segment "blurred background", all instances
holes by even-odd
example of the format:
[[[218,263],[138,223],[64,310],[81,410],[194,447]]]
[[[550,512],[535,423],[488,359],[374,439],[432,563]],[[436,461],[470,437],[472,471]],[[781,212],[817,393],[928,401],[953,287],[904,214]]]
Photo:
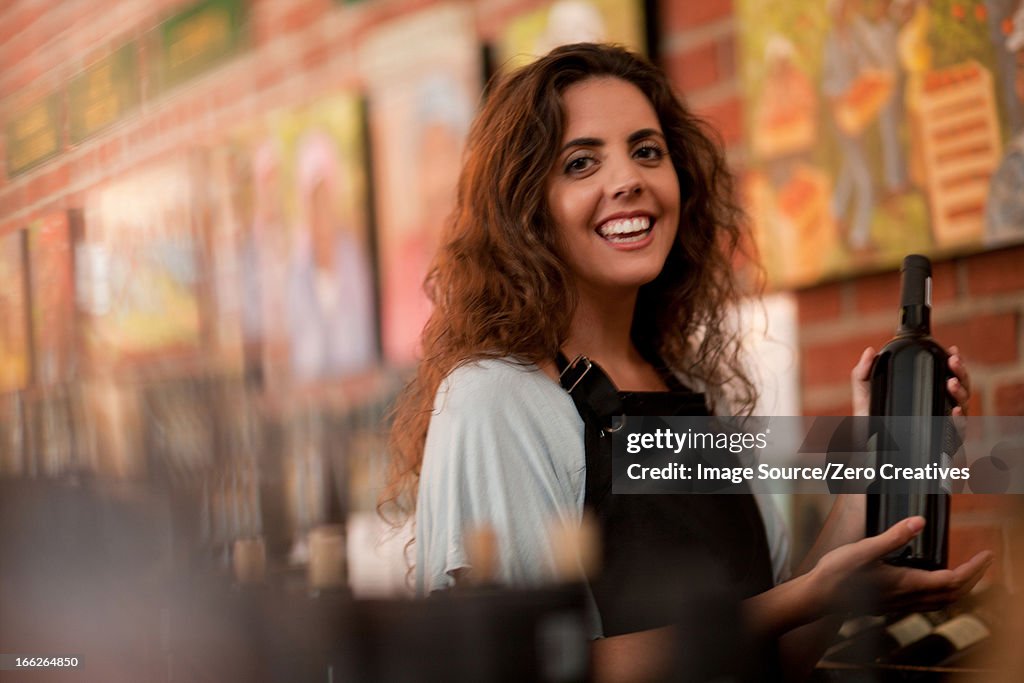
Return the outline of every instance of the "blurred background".
[[[104,595],[155,595],[184,576],[221,577],[236,587],[275,578],[318,590],[343,586],[361,599],[408,594],[405,530],[391,530],[375,509],[384,480],[389,407],[415,367],[420,330],[431,309],[421,286],[454,196],[464,141],[489,79],[561,44],[586,40],[616,41],[646,54],[665,69],[685,101],[719,132],[749,209],[758,264],[740,264],[751,283],[764,275],[767,296],[736,311],[749,331],[749,357],[762,385],[761,415],[849,415],[849,371],[865,346],[883,344],[896,327],[899,259],[916,250],[934,259],[934,337],[960,347],[972,374],[971,415],[1024,416],[1024,12],[1018,0],[702,0],[486,0],[458,2],[427,0],[8,0],[0,6],[0,522],[0,652],[71,651]],[[997,553],[988,580],[1013,592],[1021,581],[1020,504],[1011,496],[957,496],[954,501],[951,564],[985,548]],[[778,497],[799,559],[822,523],[830,501],[796,492]],[[172,618],[155,602],[134,599],[113,622],[169,631]],[[140,638],[139,658],[166,647],[140,629],[126,628],[117,638]],[[78,603],[69,615],[51,604],[56,594]]]

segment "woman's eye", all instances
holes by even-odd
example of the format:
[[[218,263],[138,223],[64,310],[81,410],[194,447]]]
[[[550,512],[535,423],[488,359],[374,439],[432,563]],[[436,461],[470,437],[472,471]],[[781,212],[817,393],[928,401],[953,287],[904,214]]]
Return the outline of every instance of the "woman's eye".
[[[587,171],[595,162],[594,158],[587,156],[579,156],[568,161],[565,166],[565,173],[579,173]]]
[[[637,158],[644,160],[659,160],[663,158],[665,154],[663,149],[659,146],[653,143],[647,143],[637,148],[634,154]]]

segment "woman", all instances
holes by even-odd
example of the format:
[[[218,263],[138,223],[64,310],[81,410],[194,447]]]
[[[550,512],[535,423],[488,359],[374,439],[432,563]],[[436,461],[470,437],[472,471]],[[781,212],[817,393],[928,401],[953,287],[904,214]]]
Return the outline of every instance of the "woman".
[[[453,219],[427,285],[436,307],[424,333],[424,360],[396,409],[390,500],[416,505],[416,575],[422,593],[449,587],[472,572],[464,547],[464,532],[478,525],[492,526],[499,540],[498,580],[513,584],[538,583],[553,575],[555,561],[545,533],[551,522],[579,523],[588,494],[591,421],[559,382],[557,359],[583,355],[599,363],[617,388],[648,392],[683,391],[680,378],[708,392],[714,412],[750,411],[756,393],[739,360],[739,340],[725,322],[726,311],[738,296],[731,265],[741,238],[741,212],[732,202],[731,184],[721,153],[702,124],[679,103],[662,73],[639,57],[616,47],[579,44],[558,49],[510,76],[492,91],[471,132]],[[778,579],[782,545],[761,524],[730,547],[760,568],[743,605],[753,632],[778,641],[785,666],[794,673],[816,660],[835,626],[827,617],[847,609],[840,601],[855,581],[870,586],[883,598],[883,608],[901,604],[935,604],[966,592],[980,576],[988,556],[983,554],[953,571],[926,573],[881,566],[876,560],[920,531],[919,517],[900,524],[881,536],[863,541],[864,500],[841,496],[800,576],[774,587],[769,562]],[[601,629],[621,606],[605,604],[595,590],[599,622],[594,652],[599,678],[638,680],[638,664],[653,661],[663,629]],[[740,495],[718,502],[720,513],[750,519],[751,497]],[[867,399],[863,385],[873,352],[867,349],[854,371],[859,409]],[[614,528],[639,509],[602,513],[602,521]],[[604,543],[627,542],[629,534],[610,535],[604,528]],[[716,534],[703,535],[709,545],[731,549]],[[964,385],[950,386],[961,405],[968,397]],[[952,370],[967,383],[959,357],[954,355]],[[653,519],[660,533],[675,519]],[[664,496],[678,501],[712,496]],[[611,496],[624,501],[655,496]],[[654,503],[643,514],[660,515]]]

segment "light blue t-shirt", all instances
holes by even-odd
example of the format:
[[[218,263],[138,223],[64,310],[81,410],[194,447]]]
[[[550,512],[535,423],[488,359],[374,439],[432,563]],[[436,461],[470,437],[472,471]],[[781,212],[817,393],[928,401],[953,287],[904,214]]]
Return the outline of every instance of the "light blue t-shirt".
[[[585,491],[585,459],[583,443],[583,423],[567,393],[536,367],[502,360],[482,360],[459,367],[446,378],[438,390],[426,440],[416,512],[416,584],[422,594],[453,585],[453,571],[469,567],[463,544],[464,533],[483,524],[492,528],[499,538],[498,581],[510,585],[534,585],[554,578],[554,557],[547,536],[553,522],[580,523]]]
[[[452,371],[438,389],[426,440],[416,511],[415,571],[417,592],[422,595],[454,585],[454,571],[470,567],[463,542],[466,532],[486,524],[498,537],[499,552],[496,581],[509,586],[537,586],[556,579],[555,562],[548,535],[552,526],[581,523],[585,491],[584,425],[570,396],[537,366],[503,359],[470,362]],[[777,583],[786,577],[788,557],[788,538],[772,501],[759,498]]]

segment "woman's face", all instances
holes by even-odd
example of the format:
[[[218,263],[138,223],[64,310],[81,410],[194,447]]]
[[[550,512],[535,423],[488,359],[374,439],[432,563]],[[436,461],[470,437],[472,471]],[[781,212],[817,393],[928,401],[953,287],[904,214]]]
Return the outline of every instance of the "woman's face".
[[[586,79],[567,88],[563,94],[566,125],[561,147],[548,180],[547,199],[550,213],[558,230],[564,257],[579,284],[588,289],[611,294],[636,289],[658,277],[678,231],[680,198],[679,184],[658,118],[649,100],[636,86],[621,79],[608,77]]]

